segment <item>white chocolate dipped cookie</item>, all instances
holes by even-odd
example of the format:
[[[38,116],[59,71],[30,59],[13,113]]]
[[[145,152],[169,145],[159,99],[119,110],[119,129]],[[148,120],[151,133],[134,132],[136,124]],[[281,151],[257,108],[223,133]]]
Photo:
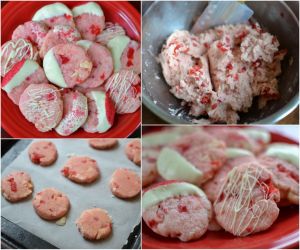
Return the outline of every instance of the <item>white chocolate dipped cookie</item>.
[[[46,24],[50,27],[52,28],[56,25],[66,25],[74,27],[75,26],[72,13],[70,9],[65,5],[61,3],[54,3],[52,4],[46,5],[38,10],[35,14],[32,19],[34,21],[38,21],[42,22]]]
[[[86,132],[93,133],[103,133],[109,130],[112,126],[114,122],[115,112],[115,108],[113,103],[108,94],[100,90],[92,90],[85,93],[88,98],[88,106],[89,112],[88,117],[86,121],[83,126],[83,128]]]
[[[77,28],[81,34],[83,38],[91,41],[95,41],[96,37],[102,32],[105,27],[105,18],[101,6],[94,2],[87,2],[89,3],[82,4],[77,6],[72,9],[73,14],[75,23]]]
[[[202,190],[196,186],[189,183],[173,181],[167,181],[152,186],[144,192],[142,199],[142,213],[143,219],[149,228],[154,232],[165,237],[178,238],[182,241],[188,241],[198,239],[207,231],[208,225],[211,218],[211,204]]]
[[[3,79],[2,84],[2,89],[7,92],[8,96],[14,103],[18,105],[22,94],[28,86],[32,85],[36,85],[42,83],[47,83],[48,81],[43,70],[36,61],[30,60],[22,60],[14,65],[12,69],[7,73]]]
[[[89,76],[91,72],[92,68],[92,63],[90,59],[86,53],[84,49],[77,45],[73,44],[59,44],[49,50],[45,56],[43,63],[44,70],[47,77],[49,81],[56,85],[60,87],[67,87],[71,88],[85,81]]]

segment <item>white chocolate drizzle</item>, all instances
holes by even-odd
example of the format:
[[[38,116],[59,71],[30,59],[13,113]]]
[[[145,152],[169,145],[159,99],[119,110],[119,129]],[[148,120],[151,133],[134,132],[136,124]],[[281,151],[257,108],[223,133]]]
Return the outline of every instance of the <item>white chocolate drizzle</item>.
[[[233,234],[239,236],[244,236],[250,234],[256,230],[258,223],[262,224],[265,218],[263,215],[268,212],[268,200],[273,198],[268,196],[269,186],[264,183],[259,181],[263,173],[263,168],[256,165],[252,167],[248,167],[242,173],[239,168],[233,168],[228,174],[227,179],[224,183],[214,204],[214,207],[217,203],[222,202],[220,213],[225,220],[224,224],[228,225]],[[254,192],[258,185],[260,186],[263,193],[262,197],[251,204]],[[234,216],[230,213],[230,211],[234,211]],[[238,222],[238,214],[240,220]]]
[[[44,97],[47,95],[51,95],[52,93],[54,98],[50,101],[53,103],[58,101],[58,96],[56,92],[58,92],[61,90],[55,90],[51,88],[46,88],[42,87],[41,89],[31,89],[26,93],[29,97],[25,104],[28,108],[26,110],[26,117],[29,117],[34,119],[38,116],[38,122],[43,124],[42,125],[44,131],[48,131],[55,127],[56,123],[57,123],[57,119],[53,119],[51,123],[47,125],[48,122],[54,117],[58,117],[58,113],[56,109],[52,109],[54,105],[49,105],[49,101]],[[37,122],[33,120],[32,122]],[[36,86],[39,87],[39,85]]]
[[[109,91],[111,97],[115,104],[117,113],[131,113],[137,110],[140,105],[140,94],[131,85],[139,81],[137,75],[132,71],[120,71],[122,72],[115,73],[108,81],[105,86],[106,91]]]
[[[37,60],[38,52],[34,53],[33,47],[31,43],[22,38],[15,41],[9,41],[3,45],[2,49],[1,47],[2,52],[1,59],[5,59],[7,60],[1,63],[1,64],[4,75],[8,73],[15,64],[20,61],[28,55],[28,58],[25,59]]]

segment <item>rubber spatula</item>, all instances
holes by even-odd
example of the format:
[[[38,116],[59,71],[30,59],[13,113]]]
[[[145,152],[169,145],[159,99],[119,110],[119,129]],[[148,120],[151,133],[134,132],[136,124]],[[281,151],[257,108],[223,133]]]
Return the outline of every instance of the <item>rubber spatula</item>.
[[[201,15],[197,20],[194,25],[191,31],[192,33],[196,34],[208,29],[219,25],[244,23],[248,21],[254,12],[246,5],[237,1],[211,1]]]

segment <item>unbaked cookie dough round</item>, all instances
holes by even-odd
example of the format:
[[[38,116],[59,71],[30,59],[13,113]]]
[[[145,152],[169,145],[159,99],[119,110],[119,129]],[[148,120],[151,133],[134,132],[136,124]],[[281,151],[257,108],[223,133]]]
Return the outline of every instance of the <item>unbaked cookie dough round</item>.
[[[119,198],[121,198],[125,199],[134,197],[140,193],[141,187],[141,183],[140,176],[135,172],[132,170],[124,168],[120,168],[116,170],[115,170],[111,178],[110,183],[110,187],[113,194]]]
[[[70,208],[70,204],[69,200],[67,196],[61,192],[53,188],[47,188],[36,194],[33,200],[33,206],[37,214],[42,218],[46,220],[56,220],[61,218],[67,214]]]
[[[100,171],[98,167],[97,162],[93,159],[89,157],[83,156],[72,156],[74,157],[70,157],[66,163],[61,171],[62,174],[69,179],[74,182],[82,184],[88,184],[93,182],[98,179],[100,175]]]
[[[118,140],[116,139],[101,138],[99,139],[90,139],[89,141],[89,145],[94,148],[100,150],[105,150],[113,148],[118,144]]]
[[[30,159],[34,164],[37,164],[43,166],[47,166],[51,165],[56,161],[58,154],[57,155],[57,150],[55,146],[52,142],[48,141],[36,141],[31,144],[28,151]]]
[[[1,182],[1,190],[4,197],[9,201],[13,202],[17,202],[24,199],[28,197],[32,194],[33,189],[33,185],[31,179],[31,177],[26,173],[22,171],[15,171],[4,177]]]
[[[77,219],[76,224],[78,228],[79,231],[85,239],[90,240],[98,240],[106,238],[111,234],[112,228],[112,223],[111,219],[106,210],[99,208],[92,208],[94,209],[90,209],[83,211],[79,218]]]

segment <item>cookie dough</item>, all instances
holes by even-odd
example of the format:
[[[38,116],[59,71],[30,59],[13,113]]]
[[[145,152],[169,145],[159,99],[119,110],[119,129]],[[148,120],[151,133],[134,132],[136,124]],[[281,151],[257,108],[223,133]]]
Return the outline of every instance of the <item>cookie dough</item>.
[[[99,170],[97,162],[89,157],[83,156],[72,156],[74,157],[70,157],[66,163],[61,171],[62,175],[63,175],[72,181],[77,183],[84,184],[88,184],[93,182],[99,178],[100,174],[100,170]]]
[[[56,220],[61,218],[67,214],[70,208],[70,204],[69,200],[67,196],[61,192],[53,188],[47,188],[36,194],[33,200],[33,206],[37,214],[42,218],[46,220]]]
[[[129,160],[130,160],[136,164],[136,165],[140,166],[141,162],[141,144],[140,139],[135,139],[131,141],[126,145],[125,152]]]
[[[83,211],[79,218],[77,219],[76,224],[79,231],[85,239],[90,240],[98,240],[107,238],[111,233],[112,229],[112,221],[107,211],[103,209],[99,208],[92,208],[94,209],[90,209]]]
[[[17,202],[24,199],[28,197],[32,194],[33,189],[33,185],[31,179],[31,177],[26,173],[22,171],[17,171],[11,173],[3,178],[2,177],[1,186],[1,190],[4,197],[9,201],[13,202]]]
[[[170,92],[179,99],[183,100],[183,105],[187,104],[190,108],[190,115],[197,117],[202,116],[208,117],[210,122],[219,123],[236,123],[239,119],[239,112],[247,112],[252,105],[253,98],[258,95],[259,101],[259,108],[264,107],[269,100],[274,100],[279,98],[278,81],[277,77],[281,74],[281,62],[287,52],[286,50],[279,50],[279,43],[276,37],[267,32],[263,31],[257,23],[251,23],[247,24],[223,25],[207,30],[196,35],[184,30],[178,30],[169,36],[159,55],[159,60],[161,64],[165,80],[170,87]]]
[[[97,149],[101,150],[105,150],[113,148],[118,144],[118,140],[116,139],[110,139],[104,138],[102,139],[90,139],[89,141],[89,145],[94,148]]]
[[[57,150],[55,146],[52,142],[48,141],[36,141],[31,144],[28,151],[30,159],[34,164],[37,164],[43,166],[48,166],[53,164],[56,160],[58,156]]]
[[[125,199],[134,197],[140,193],[141,187],[141,183],[140,176],[133,171],[125,168],[120,168],[116,170],[115,170],[111,178],[110,183],[110,187],[113,194],[119,198],[121,198]]]

